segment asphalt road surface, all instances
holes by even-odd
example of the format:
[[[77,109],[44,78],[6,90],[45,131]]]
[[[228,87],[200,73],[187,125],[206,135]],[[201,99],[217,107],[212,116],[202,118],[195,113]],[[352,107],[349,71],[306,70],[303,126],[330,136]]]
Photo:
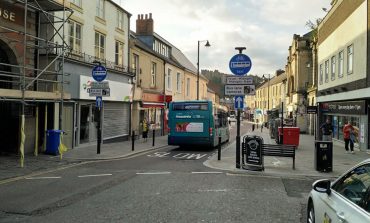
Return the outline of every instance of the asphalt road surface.
[[[176,222],[284,222],[305,222],[306,196],[314,179],[293,179],[277,177],[264,177],[256,175],[238,174],[208,168],[202,164],[217,150],[209,150],[202,148],[191,148],[187,149],[170,147],[118,160],[89,162],[69,168],[0,185],[0,222]],[[246,131],[248,126],[244,125],[242,131]]]

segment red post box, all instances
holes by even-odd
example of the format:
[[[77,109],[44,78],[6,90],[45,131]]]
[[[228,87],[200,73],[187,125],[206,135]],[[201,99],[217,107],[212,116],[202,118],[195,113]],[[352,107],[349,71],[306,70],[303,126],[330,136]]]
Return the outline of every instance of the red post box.
[[[299,144],[300,128],[298,127],[284,127],[283,130],[283,144],[288,145],[295,145],[298,149]],[[279,136],[282,134],[281,127],[278,128]]]

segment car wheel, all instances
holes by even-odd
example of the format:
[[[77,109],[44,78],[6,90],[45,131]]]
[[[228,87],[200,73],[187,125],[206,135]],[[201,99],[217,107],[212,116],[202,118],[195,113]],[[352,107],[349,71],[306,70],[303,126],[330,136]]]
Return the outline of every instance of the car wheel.
[[[307,223],[315,223],[315,216],[314,207],[312,201],[310,201],[308,206],[307,217]]]

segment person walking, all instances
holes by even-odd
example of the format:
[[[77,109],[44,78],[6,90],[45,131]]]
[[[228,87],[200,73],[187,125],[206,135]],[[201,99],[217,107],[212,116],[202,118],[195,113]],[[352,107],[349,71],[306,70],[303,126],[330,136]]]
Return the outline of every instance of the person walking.
[[[255,129],[255,124],[253,122],[252,127],[252,133]]]
[[[144,118],[144,119],[142,123],[143,129],[142,135],[143,137],[143,142],[146,142],[148,137],[148,132],[149,130],[147,121],[145,117]]]
[[[322,140],[325,141],[332,141],[332,137],[333,127],[331,123],[330,118],[327,118],[325,123],[323,123],[320,127],[320,128],[322,132]]]
[[[261,132],[262,134],[264,124],[262,121],[261,126]]]
[[[350,145],[350,149],[351,153],[354,153],[354,139],[355,141],[354,129],[352,125],[351,125],[349,121],[348,121],[343,128],[343,135],[345,143],[345,147],[346,153],[349,153],[349,150],[348,145]]]

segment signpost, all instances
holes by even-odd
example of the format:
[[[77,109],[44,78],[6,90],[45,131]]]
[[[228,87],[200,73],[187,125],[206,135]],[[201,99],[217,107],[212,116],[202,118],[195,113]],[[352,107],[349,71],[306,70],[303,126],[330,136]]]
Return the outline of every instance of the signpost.
[[[227,77],[226,78],[226,84],[245,85],[252,85],[253,83],[253,77],[245,76],[229,76]]]
[[[243,109],[244,107],[244,96],[235,96],[235,101],[234,105],[235,109]]]
[[[235,78],[226,79],[228,83],[236,84],[238,85],[225,85],[225,95],[235,95],[235,107],[237,110],[237,125],[236,148],[236,168],[241,168],[240,161],[240,112],[244,105],[243,100],[245,95],[249,95],[252,91],[254,95],[255,90],[254,85],[247,85],[250,80],[249,78]],[[229,67],[232,73],[238,76],[243,76],[247,74],[251,69],[252,63],[251,59],[246,55],[242,54],[242,51],[246,49],[245,47],[236,47],[235,49],[239,51],[239,54],[234,55],[230,60]],[[252,81],[253,84],[253,78]]]
[[[225,85],[225,95],[231,95],[229,96],[240,95],[255,95],[255,85]]]
[[[89,96],[96,96],[96,106],[98,109],[98,116],[99,114],[97,129],[98,134],[97,137],[97,154],[100,154],[101,142],[102,135],[101,128],[101,109],[103,106],[103,102],[102,97],[105,96],[110,96],[110,92],[109,85],[108,81],[103,82],[107,76],[107,69],[99,63],[99,65],[93,67],[92,72],[92,78],[98,82],[93,82],[90,89],[89,90]]]

